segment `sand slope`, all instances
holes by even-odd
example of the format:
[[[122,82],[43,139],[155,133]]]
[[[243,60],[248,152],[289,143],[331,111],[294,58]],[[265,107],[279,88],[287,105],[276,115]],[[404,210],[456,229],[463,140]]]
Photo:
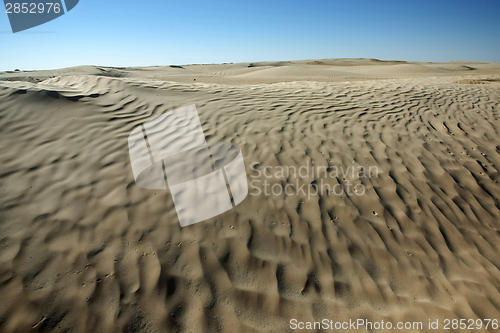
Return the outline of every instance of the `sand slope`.
[[[85,67],[54,71],[0,73],[0,328],[1,332],[91,332],[286,332],[291,318],[304,321],[366,318],[373,321],[423,321],[448,318],[500,318],[500,114],[500,65],[471,63],[421,64],[355,59],[251,64],[202,65],[122,69]],[[242,148],[249,180],[264,180],[251,166],[252,162],[259,168],[314,164],[331,170],[336,167],[373,166],[379,171],[370,177],[273,177],[271,184],[316,184],[322,179],[329,184],[363,184],[366,194],[276,195],[250,195],[234,209],[202,223],[180,229],[170,192],[140,189],[134,182],[128,155],[127,138],[134,127],[148,119],[178,107],[195,103],[208,143],[230,141]],[[426,329],[400,332],[433,332]]]

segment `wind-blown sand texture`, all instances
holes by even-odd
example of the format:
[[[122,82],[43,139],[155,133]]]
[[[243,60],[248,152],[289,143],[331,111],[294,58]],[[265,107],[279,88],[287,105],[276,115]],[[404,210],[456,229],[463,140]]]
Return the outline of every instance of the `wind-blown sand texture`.
[[[428,319],[479,318],[500,319],[500,64],[491,63],[412,63],[356,59],[135,68],[79,67],[52,71],[0,73],[0,332],[287,332],[290,319],[313,321],[325,318],[337,321],[364,318],[374,321],[422,321],[425,329],[400,332],[437,332],[427,329]],[[371,177],[355,179],[350,176],[325,179],[332,184],[351,182],[365,185],[365,195],[276,195],[249,195],[239,206],[221,215],[181,229],[169,190],[143,190],[135,184],[128,155],[127,138],[134,127],[164,112],[195,103],[207,142],[232,142],[242,149],[249,182],[259,173],[250,166],[255,162],[260,171],[269,166],[301,166],[314,162],[319,167],[375,166],[379,172]],[[274,183],[316,184],[321,176],[270,180]],[[474,332],[495,332],[493,328]]]

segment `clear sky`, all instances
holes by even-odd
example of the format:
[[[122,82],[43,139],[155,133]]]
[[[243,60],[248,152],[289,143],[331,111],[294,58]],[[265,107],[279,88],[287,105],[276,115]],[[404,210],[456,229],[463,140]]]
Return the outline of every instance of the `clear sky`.
[[[0,4],[0,70],[58,68],[81,65],[131,66],[283,60],[358,57],[418,61],[500,61],[500,0],[463,1],[459,0],[410,1],[356,0],[329,1],[325,0],[251,1],[185,0],[181,1],[161,0],[80,0],[79,4],[70,12],[46,24],[15,34],[11,32],[5,8]]]

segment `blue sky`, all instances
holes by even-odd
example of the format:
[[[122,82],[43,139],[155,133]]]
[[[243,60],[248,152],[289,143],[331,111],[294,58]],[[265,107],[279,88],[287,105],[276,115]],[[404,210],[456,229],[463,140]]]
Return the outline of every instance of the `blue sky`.
[[[49,69],[80,65],[137,66],[200,63],[208,63],[358,57],[419,61],[500,61],[500,1],[451,1],[445,0],[423,1],[354,1],[293,1],[229,1],[111,0],[80,0],[79,4],[70,12],[57,19],[26,31],[12,34],[4,7],[0,12],[0,70],[25,69]]]

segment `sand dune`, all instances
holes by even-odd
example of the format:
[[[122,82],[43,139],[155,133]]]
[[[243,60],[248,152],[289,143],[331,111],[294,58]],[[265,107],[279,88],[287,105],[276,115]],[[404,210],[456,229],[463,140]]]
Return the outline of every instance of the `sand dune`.
[[[327,59],[314,61],[132,68],[117,68],[86,66],[50,71],[0,73],[0,160],[0,331],[5,332],[262,332],[289,332],[292,317],[300,321],[367,319],[373,321],[423,321],[424,329],[392,330],[396,332],[434,332],[426,326],[429,319],[500,319],[500,174],[500,65],[483,63],[423,63],[383,62],[372,59]],[[127,138],[132,129],[151,118],[192,103],[196,105],[207,142],[232,142],[242,149],[249,181],[255,181],[248,197],[238,207],[204,222],[181,229],[169,191],[141,189],[135,184],[128,155]],[[293,192],[300,187],[311,188],[311,183],[328,189],[351,186],[352,191],[311,193]],[[277,189],[291,183],[292,193],[256,193],[266,179]],[[277,174],[283,166],[319,170],[318,175]],[[349,171],[372,166],[372,172],[366,178]],[[492,327],[475,332],[496,332]]]

